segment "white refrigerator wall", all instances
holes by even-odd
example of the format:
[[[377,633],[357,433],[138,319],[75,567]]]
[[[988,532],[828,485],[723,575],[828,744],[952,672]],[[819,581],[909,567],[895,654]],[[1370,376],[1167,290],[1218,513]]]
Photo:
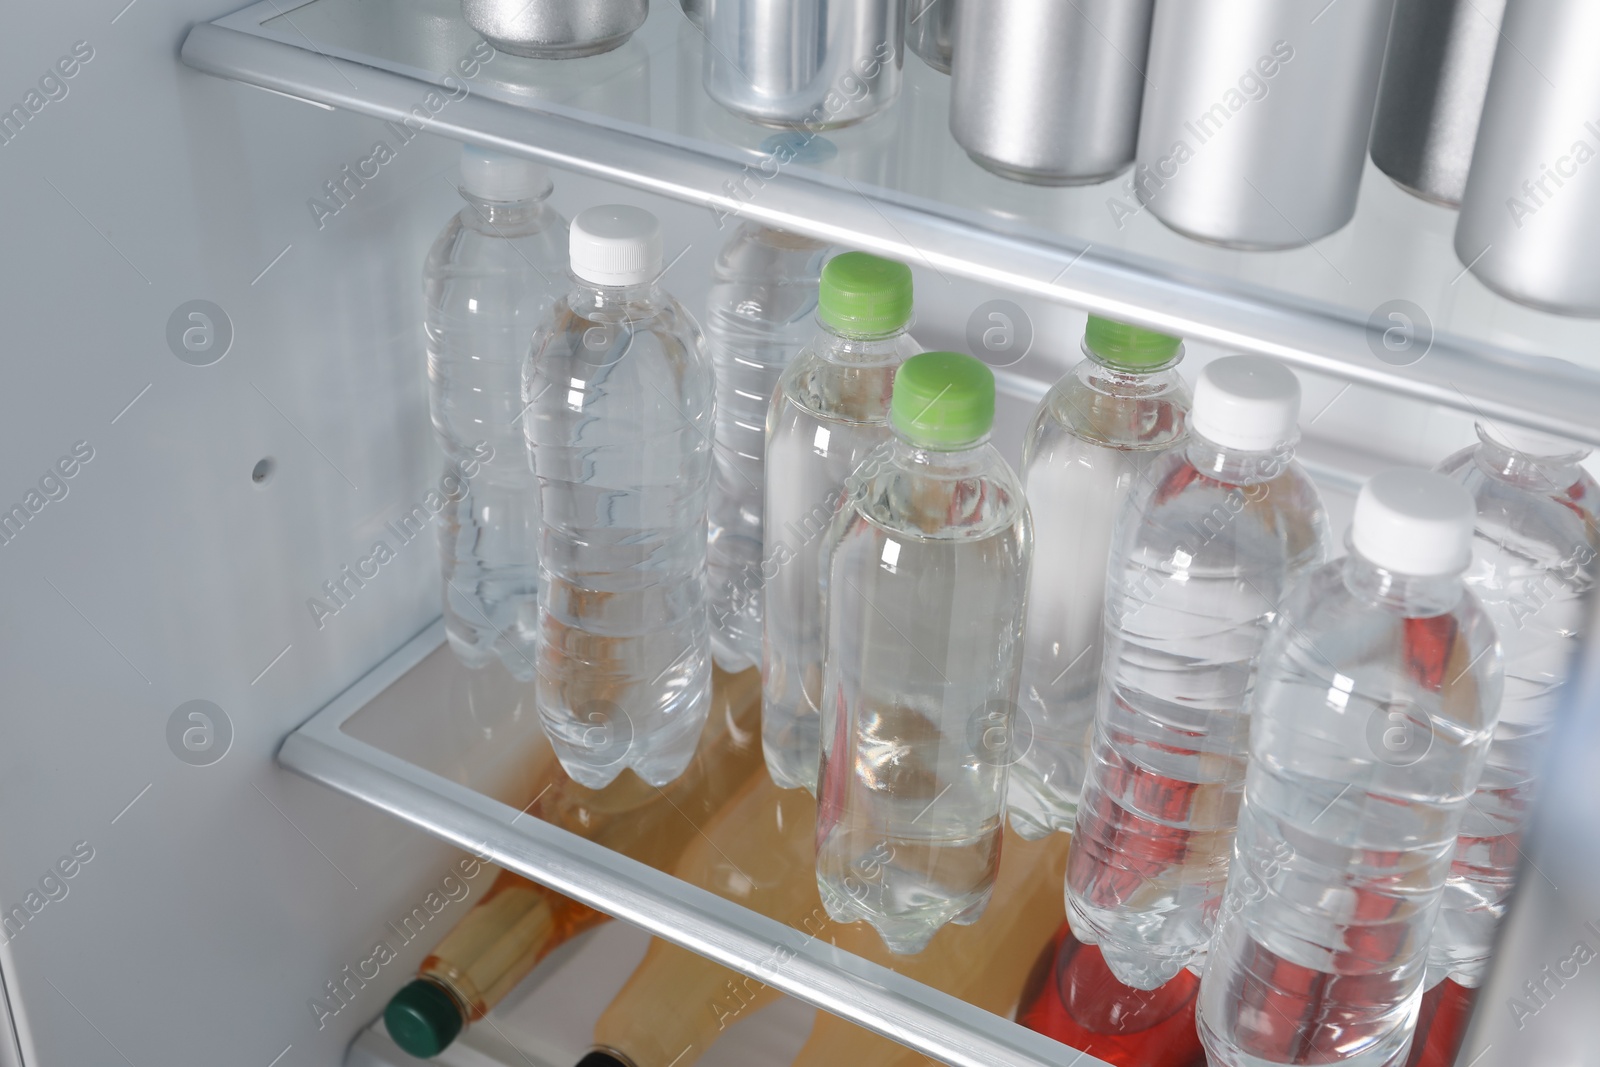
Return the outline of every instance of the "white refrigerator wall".
[[[38,107],[0,147],[6,386],[0,397],[0,508],[23,507],[0,546],[0,675],[6,682],[0,773],[0,906],[11,918],[0,953],[29,1064],[331,1065],[466,905],[442,882],[453,854],[416,830],[276,768],[272,757],[283,736],[437,615],[437,551],[432,532],[402,546],[383,526],[422,501],[440,473],[427,415],[420,326],[420,268],[428,244],[461,203],[454,190],[456,145],[425,135],[405,143],[379,121],[317,108],[189,71],[175,57],[188,25],[227,13],[236,2],[123,1],[10,7],[0,39],[0,101]],[[397,555],[319,626],[306,602],[386,537]],[[319,219],[307,203],[383,140],[395,154],[334,216]],[[698,302],[712,249],[702,239],[672,271]],[[443,910],[409,945],[387,924],[431,903]],[[558,178],[563,213],[617,194]],[[168,721],[189,701],[210,701],[211,748],[201,720]],[[707,220],[668,220],[668,243],[676,251]],[[191,301],[208,301],[212,331],[187,317]],[[392,962],[372,964],[381,939],[398,950]]]
[[[437,550],[432,531],[401,545],[384,525],[421,503],[440,473],[427,413],[420,327],[420,264],[430,241],[456,209],[454,144],[425,134],[404,142],[390,126],[197,74],[176,60],[187,26],[230,12],[239,0],[88,0],[9,7],[0,41],[0,115],[23,108],[0,142],[6,383],[0,401],[0,576],[4,743],[0,745],[0,957],[29,1065],[332,1065],[468,903],[450,873],[455,854],[402,823],[276,768],[272,754],[288,732],[430,621],[438,612]],[[1310,433],[1358,441],[1375,457],[1430,463],[1471,438],[1466,420],[1305,377]],[[665,282],[699,315],[719,235],[711,214],[557,173],[555,204],[565,215],[609,199],[639,203],[663,214],[668,258],[686,249]],[[967,325],[992,294],[919,268],[921,342],[963,348]],[[1050,382],[1076,359],[1082,314],[1021,301],[1035,334],[1033,353],[1010,370]],[[383,539],[397,553],[333,615],[318,619],[307,605]],[[381,140],[394,154],[332,214],[325,185],[372,156]],[[996,437],[1015,462],[1029,403],[1006,401]],[[439,913],[407,944],[393,924],[430,905]]]

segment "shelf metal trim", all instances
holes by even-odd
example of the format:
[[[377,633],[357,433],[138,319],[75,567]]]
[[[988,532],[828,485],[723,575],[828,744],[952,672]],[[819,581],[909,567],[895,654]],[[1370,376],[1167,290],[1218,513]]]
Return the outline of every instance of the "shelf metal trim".
[[[445,642],[442,617],[366,674],[285,739],[276,758],[282,766],[401,819],[485,859],[813,1005],[956,1067],[1059,1067],[1067,1047],[1011,1022],[998,1026],[989,1013],[677,879],[533,817],[358,740],[343,730],[344,722]],[[1108,1067],[1090,1055],[1080,1053],[1074,1067]]]
[[[1102,253],[1089,246],[903,194],[863,187],[791,165],[764,179],[760,197],[743,201],[728,191],[751,164],[731,149],[683,145],[656,131],[608,120],[603,124],[555,104],[517,105],[471,93],[421,126],[427,132],[521,156],[706,208],[720,215],[756,221],[1237,351],[1273,356],[1299,368],[1465,412],[1479,419],[1509,422],[1600,445],[1600,374],[1559,360],[1527,356],[1505,349],[1436,336],[1426,358],[1407,366],[1390,366],[1369,353],[1367,325],[1292,298],[1273,301],[1256,292],[1230,291],[1170,265]],[[272,33],[259,24],[283,9],[269,0],[221,20],[192,27],[181,48],[182,61],[197,70],[318,103],[390,121],[409,115],[422,81],[317,50]]]

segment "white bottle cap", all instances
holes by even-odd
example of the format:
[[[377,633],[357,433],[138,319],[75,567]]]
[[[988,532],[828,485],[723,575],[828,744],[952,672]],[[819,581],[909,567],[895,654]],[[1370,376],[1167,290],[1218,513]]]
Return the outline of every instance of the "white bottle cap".
[[[1587,454],[1589,447],[1568,439],[1500,422],[1495,424],[1483,423],[1476,424],[1480,434],[1502,446],[1531,457],[1563,457]]]
[[[543,165],[528,159],[507,155],[473,145],[463,145],[460,162],[461,186],[463,191],[481,200],[496,202],[513,202],[542,198],[549,195],[552,185],[548,171]]]
[[[1295,439],[1301,389],[1294,373],[1275,359],[1253,355],[1236,355],[1215,360],[1202,370],[1194,392],[1190,425],[1195,434],[1221,447],[1254,452],[1268,451]]]
[[[1355,506],[1351,540],[1356,551],[1382,569],[1405,575],[1422,577],[1461,573],[1470,563],[1476,513],[1474,499],[1465,488],[1444,475],[1416,469],[1394,469],[1377,474],[1362,487]]]
[[[571,270],[578,278],[602,286],[627,286],[643,284],[655,278],[662,270],[663,250],[660,224],[654,215],[642,209],[625,205],[603,205],[584,210],[575,217],[571,225],[570,240]]]

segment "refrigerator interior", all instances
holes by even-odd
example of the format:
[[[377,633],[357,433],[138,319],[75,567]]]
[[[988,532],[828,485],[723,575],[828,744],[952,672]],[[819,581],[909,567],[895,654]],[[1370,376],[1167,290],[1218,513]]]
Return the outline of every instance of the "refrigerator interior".
[[[319,619],[307,604],[438,482],[440,463],[427,414],[419,272],[428,245],[455,210],[458,142],[430,132],[401,139],[389,122],[201,73],[178,58],[189,29],[233,12],[238,0],[99,0],[14,11],[0,40],[1,101],[21,101],[63,56],[79,55],[78,69],[0,149],[9,381],[0,425],[0,502],[44,501],[0,548],[7,739],[0,756],[0,909],[24,916],[6,925],[0,957],[18,1048],[0,1048],[0,1064],[245,1064],[273,1067],[385,1064],[382,1035],[361,1036],[465,905],[456,901],[331,1016],[313,1005],[438,884],[458,850],[412,824],[286,770],[274,761],[283,739],[427,627],[438,616],[438,553],[431,534],[408,543],[332,617]],[[1358,323],[1393,294],[1416,294],[1440,329],[1525,355],[1560,355],[1594,371],[1596,326],[1528,311],[1491,296],[1449,258],[1449,214],[1410,199],[1368,165],[1357,222],[1319,247],[1267,257],[1205,249],[1171,273],[1213,272],[1340,306]],[[1473,441],[1471,404],[1437,405],[1303,367],[1302,459],[1323,488],[1340,545],[1359,481],[1387,465],[1429,465]],[[992,300],[1012,301],[1034,336],[1026,356],[997,368],[1002,392],[995,439],[1015,465],[1025,421],[1045,389],[1078,360],[1084,312],[1027,292],[987,285],[935,258],[912,261],[919,298],[913,333],[926,348],[962,348]],[[549,1042],[540,1066],[560,1067],[643,948],[643,933],[612,923],[537,973],[496,1019]],[[662,218],[669,269],[662,283],[698,314],[715,250],[736,223],[711,207],[645,191],[637,174],[615,182],[557,167],[552,203],[566,218],[595,203],[637,203]],[[1148,217],[1129,236],[1104,228],[1103,189],[1058,197],[1007,184],[1014,211],[995,210],[996,228],[1097,218],[1082,236],[1136,256],[1177,259],[1192,252]],[[661,56],[695,47],[672,0],[659,0],[630,57],[648,80],[601,98],[602,126],[640,104],[672,137],[689,138],[648,87],[683,78]],[[803,1039],[812,1009],[788,1001],[753,1018],[705,1063],[773,1062]],[[393,155],[332,212],[327,188],[382,143]],[[910,59],[904,109],[934,108],[941,77]],[[1230,347],[1191,340],[1187,377]],[[418,19],[455,17],[446,0],[402,4]],[[706,101],[693,120],[749,140]],[[373,0],[320,0],[282,12],[338,2],[346,15],[386,8]],[[961,185],[907,194],[964,199]],[[209,733],[200,752],[182,740],[196,726]],[[81,860],[71,879],[53,873],[67,855]]]

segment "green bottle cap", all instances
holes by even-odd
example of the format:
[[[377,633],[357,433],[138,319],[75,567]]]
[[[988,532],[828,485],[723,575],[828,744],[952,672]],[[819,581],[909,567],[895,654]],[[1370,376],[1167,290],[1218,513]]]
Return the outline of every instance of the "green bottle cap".
[[[1105,362],[1119,369],[1137,372],[1155,370],[1172,363],[1179,353],[1182,343],[1180,338],[1091,315],[1088,319],[1084,340],[1087,347]]]
[[[908,359],[896,372],[891,401],[891,422],[895,430],[914,445],[937,450],[951,450],[970,446],[988,434],[993,424],[995,405],[994,375],[986,365],[971,356],[953,352],[926,352]]]
[[[390,1001],[384,1012],[385,1025],[392,1039],[407,1053],[418,1058],[430,1058],[444,1050],[459,1034],[464,1024],[461,1010],[454,999],[440,986],[425,979],[416,979],[397,992]]]
[[[832,258],[823,266],[819,294],[819,316],[824,323],[841,334],[878,335],[891,333],[903,328],[910,320],[913,304],[912,277],[909,268],[903,264],[861,252],[847,252]]]

